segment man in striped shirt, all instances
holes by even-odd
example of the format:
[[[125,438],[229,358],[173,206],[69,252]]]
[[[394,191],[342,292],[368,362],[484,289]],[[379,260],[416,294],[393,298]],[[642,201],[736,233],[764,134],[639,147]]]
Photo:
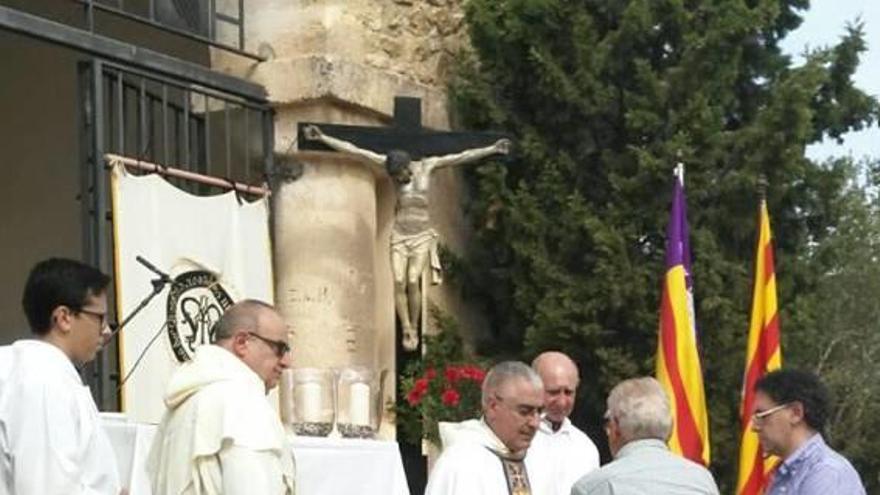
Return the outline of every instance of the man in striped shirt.
[[[815,374],[794,370],[777,370],[766,375],[755,384],[755,409],[752,419],[752,428],[757,434],[763,450],[783,459],[772,479],[767,495],[795,494],[800,495],[865,495],[865,491],[858,474],[848,460],[830,448],[824,441],[822,433],[829,414],[829,402],[827,390]]]

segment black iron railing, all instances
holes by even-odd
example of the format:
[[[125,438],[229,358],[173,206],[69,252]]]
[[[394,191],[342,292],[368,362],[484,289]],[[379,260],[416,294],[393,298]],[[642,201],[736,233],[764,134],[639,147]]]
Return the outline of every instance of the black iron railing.
[[[244,0],[220,1],[226,8],[235,5],[234,12],[219,11],[217,0],[73,0],[84,5],[87,29],[91,32],[95,32],[97,14],[102,13],[122,18],[169,32],[179,36],[203,42],[209,45],[253,59],[262,61],[263,57],[245,50],[245,9]]]
[[[103,133],[102,153],[111,153],[200,173],[248,183],[261,181],[271,158],[271,151],[267,142],[271,121],[270,109],[265,101],[254,101],[232,93],[218,91],[174,79],[105,61],[100,64],[100,87],[98,91],[104,99],[97,110],[103,122],[97,130]]]

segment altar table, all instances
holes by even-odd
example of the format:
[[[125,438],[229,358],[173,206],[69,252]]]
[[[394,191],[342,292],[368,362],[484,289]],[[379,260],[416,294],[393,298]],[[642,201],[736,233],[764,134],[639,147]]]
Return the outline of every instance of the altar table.
[[[297,495],[410,495],[397,443],[388,441],[334,438],[290,436],[290,444],[296,461],[297,475]],[[107,433],[116,455],[122,483],[129,488],[130,495],[152,495],[145,468],[147,457],[157,426],[130,422],[118,415],[102,415],[102,426]]]

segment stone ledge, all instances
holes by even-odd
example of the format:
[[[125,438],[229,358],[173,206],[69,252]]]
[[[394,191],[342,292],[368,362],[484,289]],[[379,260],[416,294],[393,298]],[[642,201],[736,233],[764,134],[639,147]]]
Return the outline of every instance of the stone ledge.
[[[449,129],[446,91],[417,83],[401,75],[387,72],[375,68],[325,55],[311,55],[301,57],[271,60],[257,65],[249,75],[249,79],[265,86],[275,107],[322,99],[337,100],[389,118],[393,113],[394,96],[409,96],[422,98],[423,126],[437,129]]]

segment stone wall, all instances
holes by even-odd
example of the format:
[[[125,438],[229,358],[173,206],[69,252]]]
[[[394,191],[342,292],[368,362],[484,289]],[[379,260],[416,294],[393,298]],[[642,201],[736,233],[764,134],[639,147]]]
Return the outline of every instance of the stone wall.
[[[367,40],[366,65],[380,70],[409,76],[414,82],[443,89],[447,83],[450,69],[457,53],[468,46],[466,28],[461,0],[394,0],[389,2],[370,2],[378,12],[365,11],[356,15],[371,35]]]
[[[212,53],[212,67],[264,84],[276,112],[274,150],[286,160],[303,164],[302,177],[281,187],[274,198],[277,305],[294,330],[294,367],[362,365],[391,371],[384,395],[392,401],[396,379],[393,289],[389,257],[389,239],[394,210],[394,189],[389,179],[341,155],[296,151],[296,125],[304,121],[381,126],[390,123],[395,95],[421,97],[423,126],[439,130],[450,128],[446,84],[456,53],[468,45],[461,0],[258,0],[247,2],[246,49],[264,55],[268,60],[258,63],[220,52]],[[443,170],[434,175],[430,212],[443,243],[454,251],[462,252],[470,232],[461,209],[463,188],[459,171]],[[466,329],[485,325],[479,313],[462,301],[451,284],[429,289],[429,298],[461,321]],[[393,423],[386,421],[382,431],[385,438],[394,436]],[[302,294],[321,295],[303,299]]]
[[[246,48],[267,58],[266,62],[259,63],[215,50],[211,61],[214,68],[248,78],[267,87],[271,100],[281,105],[319,98],[333,98],[387,117],[392,113],[393,95],[422,96],[424,103],[423,111],[426,127],[449,128],[445,87],[457,53],[468,46],[462,0],[256,0],[246,3]]]

